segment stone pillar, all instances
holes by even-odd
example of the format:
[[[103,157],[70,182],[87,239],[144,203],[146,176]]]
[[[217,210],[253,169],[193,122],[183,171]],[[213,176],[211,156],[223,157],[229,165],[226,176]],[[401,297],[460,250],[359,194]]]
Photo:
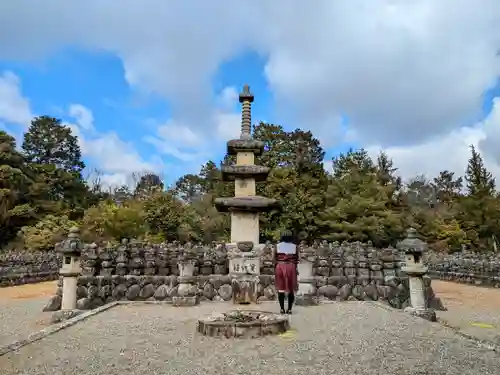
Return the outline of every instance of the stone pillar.
[[[73,226],[70,230],[67,240],[62,243],[59,250],[62,254],[62,266],[60,270],[60,275],[63,276],[62,299],[61,310],[72,310],[76,309],[76,304],[77,298],[76,294],[77,286],[77,279],[81,272],[80,259],[81,252],[83,247],[79,237],[79,229]]]
[[[182,306],[194,306],[200,303],[197,295],[196,278],[194,275],[194,271],[196,266],[196,258],[194,254],[188,253],[184,253],[180,258],[178,262],[179,277],[178,278],[179,283],[177,295],[172,298],[173,306],[179,307]]]
[[[405,261],[406,265],[401,269],[409,278],[410,307],[405,308],[405,311],[411,314],[425,319],[431,321],[436,321],[436,315],[435,311],[427,307],[424,290],[423,276],[427,274],[428,268],[423,265],[423,254],[427,247],[424,242],[417,238],[415,229],[410,228],[407,233],[407,237],[397,246],[405,252]]]
[[[313,272],[314,272],[314,265],[316,260],[316,256],[313,251],[314,249],[307,247],[301,247],[299,250],[299,262],[297,267],[298,271],[298,290],[296,294],[296,304],[303,306],[310,306],[318,304],[317,292],[316,287],[316,283]]]
[[[410,299],[411,307],[418,310],[422,310],[426,308],[426,304],[425,300],[423,284],[423,277],[427,272],[427,268],[414,268],[406,267],[402,270],[408,275],[409,279]]]
[[[242,91],[239,95],[239,102],[242,103],[242,111],[241,130],[241,134],[240,139],[250,139],[251,135],[251,104],[254,100],[254,96],[250,91],[249,85],[245,84]]]

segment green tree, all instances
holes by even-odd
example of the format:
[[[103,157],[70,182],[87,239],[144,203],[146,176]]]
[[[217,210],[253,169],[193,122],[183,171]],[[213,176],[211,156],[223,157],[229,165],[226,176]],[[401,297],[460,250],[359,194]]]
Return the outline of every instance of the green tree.
[[[262,122],[253,127],[253,138],[263,141],[265,145],[265,152],[257,159],[257,163],[271,168],[282,167],[292,167],[296,170],[301,171],[305,170],[314,171],[321,170],[325,153],[318,139],[314,137],[310,131],[304,131],[300,129],[296,129],[290,132],[286,132],[281,125],[268,124]]]
[[[403,222],[400,214],[389,209],[388,188],[380,183],[378,174],[371,159],[364,150],[350,151],[333,160],[333,174],[325,194],[326,200],[324,209],[318,215],[317,221],[322,229],[324,238],[341,241],[370,241],[379,246],[394,244],[403,235]]]
[[[62,125],[61,120],[47,116],[41,116],[33,119],[28,130],[24,135],[24,140],[22,145],[22,149],[26,159],[29,163],[44,164],[53,164],[58,168],[71,173],[80,174],[86,166],[82,160],[81,150],[78,144],[78,140],[69,127]]]
[[[495,191],[495,180],[490,172],[485,168],[483,160],[480,154],[473,145],[470,146],[471,154],[466,171],[465,178],[467,191],[470,196],[477,196],[492,195]]]
[[[187,228],[191,226],[191,217],[186,216],[186,205],[169,192],[156,192],[143,201],[144,213],[144,219],[149,231],[153,234],[161,234],[167,240],[177,240],[179,237],[179,230],[181,229],[184,235],[192,229]]]
[[[440,172],[438,176],[434,178],[431,184],[435,191],[436,196],[439,202],[442,203],[450,204],[460,196],[463,186],[463,178],[461,177],[455,178],[455,173],[445,170]]]
[[[124,238],[141,238],[146,233],[145,214],[143,206],[140,201],[129,200],[118,204],[108,201],[102,202],[97,205],[86,210],[84,215],[80,222],[82,229],[82,237],[87,242],[98,242],[111,241],[117,242]]]
[[[460,199],[460,208],[457,213],[459,221],[467,234],[467,238],[473,249],[480,251],[493,249],[493,243],[500,234],[500,220],[498,217],[500,206],[499,198],[495,195],[495,180],[492,175],[485,167],[481,156],[474,146],[470,146],[471,153],[465,175],[467,195]]]
[[[268,213],[260,215],[262,224],[261,233],[264,239],[270,239],[277,240],[281,231],[284,229],[290,230],[297,238],[300,234],[303,240],[312,240],[319,234],[316,219],[317,212],[323,209],[324,203],[324,191],[326,184],[326,178],[320,178],[311,173],[300,173],[292,167],[276,167],[271,173],[266,184],[264,186],[263,195],[272,198],[277,199],[280,204],[280,210],[273,210]]]
[[[266,184],[257,184],[257,194],[277,199],[280,203],[281,209],[260,215],[261,225],[261,234],[264,239],[276,239],[283,229],[291,230],[295,236],[301,235],[303,239],[311,239],[318,234],[318,228],[314,217],[316,212],[322,209],[324,201],[324,190],[327,184],[327,177],[323,167],[323,161],[325,153],[318,140],[311,132],[298,129],[287,132],[281,126],[262,122],[253,128],[254,138],[261,140],[265,146],[265,153],[257,159],[255,163],[270,167],[271,173]]]
[[[82,170],[86,167],[81,158],[81,153],[77,137],[73,135],[70,128],[61,124],[60,120],[47,116],[41,116],[33,119],[28,130],[24,135],[22,150],[24,156],[33,172],[37,176],[38,182],[45,183],[44,192],[37,188],[37,193],[42,194],[41,201],[60,201],[62,209],[72,220],[82,216],[84,208],[88,206],[90,193],[87,185],[82,176]]]
[[[38,221],[34,225],[22,227],[18,234],[24,248],[33,251],[44,251],[53,250],[56,244],[66,238],[70,228],[76,225],[76,223],[70,220],[65,215],[59,215],[55,216],[51,215],[47,215],[42,219]]]
[[[134,195],[140,198],[146,197],[152,194],[157,191],[163,191],[164,185],[161,179],[157,174],[151,173],[147,173],[142,175],[137,183],[134,191]]]
[[[203,179],[199,175],[193,174],[187,174],[178,179],[175,184],[174,193],[177,197],[186,202],[189,203],[201,197],[204,192],[203,183]]]
[[[342,178],[351,175],[353,170],[359,171],[359,173],[370,174],[376,172],[376,168],[372,160],[369,156],[366,150],[362,149],[356,150],[350,149],[345,153],[341,153],[336,157],[332,159],[333,171],[333,178],[336,179]]]
[[[212,196],[208,194],[192,201],[189,207],[192,215],[189,215],[192,219],[190,227],[194,229],[194,233],[197,233],[196,239],[209,243],[212,241],[221,240],[228,241],[230,236],[230,216],[226,213],[219,213],[212,204]]]
[[[15,139],[4,131],[0,130],[0,232],[0,245],[3,245],[14,238],[18,230],[23,226],[32,224],[36,216],[36,210],[31,204],[28,193],[33,182],[32,178],[23,157],[16,149]]]

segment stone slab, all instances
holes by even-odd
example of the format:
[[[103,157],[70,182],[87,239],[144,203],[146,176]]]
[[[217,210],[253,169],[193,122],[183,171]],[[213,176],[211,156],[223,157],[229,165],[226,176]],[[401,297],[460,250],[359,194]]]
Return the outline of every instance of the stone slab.
[[[172,306],[177,307],[184,307],[195,306],[199,304],[199,300],[198,296],[184,296],[182,297],[178,296],[172,298]]]

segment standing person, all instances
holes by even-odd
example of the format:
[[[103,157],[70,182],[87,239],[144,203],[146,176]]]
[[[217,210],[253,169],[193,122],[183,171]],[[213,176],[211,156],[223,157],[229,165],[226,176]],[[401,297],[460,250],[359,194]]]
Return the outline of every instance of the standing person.
[[[286,312],[287,314],[291,314],[295,296],[294,294],[298,287],[297,278],[298,248],[293,242],[293,238],[290,231],[286,231],[282,233],[280,241],[277,245],[275,255],[275,285],[278,292],[278,298],[280,307],[280,311],[283,315],[285,312],[285,293],[288,297],[288,308]]]

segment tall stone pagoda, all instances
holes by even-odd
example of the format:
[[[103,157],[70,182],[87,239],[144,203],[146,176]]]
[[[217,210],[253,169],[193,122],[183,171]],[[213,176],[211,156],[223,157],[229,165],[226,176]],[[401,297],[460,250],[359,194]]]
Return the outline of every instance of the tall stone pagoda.
[[[236,165],[225,165],[221,167],[223,181],[235,181],[235,196],[227,198],[216,198],[215,205],[219,212],[231,212],[231,243],[246,242],[251,242],[255,245],[259,245],[259,213],[267,211],[276,206],[276,200],[256,195],[256,182],[261,182],[266,180],[269,173],[269,167],[255,165],[255,156],[261,155],[264,150],[264,142],[252,138],[251,131],[251,103],[255,100],[248,85],[244,85],[243,90],[239,96],[239,100],[242,104],[241,137],[227,142],[227,155],[236,155]]]

